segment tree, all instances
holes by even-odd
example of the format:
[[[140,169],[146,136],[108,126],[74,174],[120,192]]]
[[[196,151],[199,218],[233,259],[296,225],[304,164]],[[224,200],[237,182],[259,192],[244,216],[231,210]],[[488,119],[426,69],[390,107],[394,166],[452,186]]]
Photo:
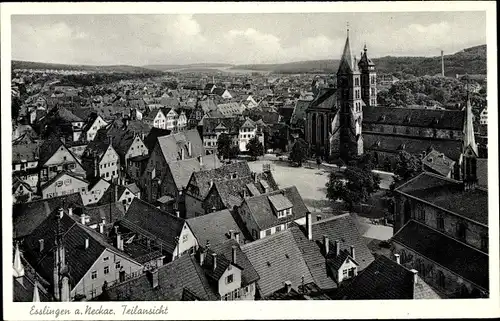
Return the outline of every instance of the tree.
[[[307,158],[308,145],[306,141],[304,139],[300,138],[293,145],[290,153],[289,160],[296,163],[300,166],[302,166],[302,164]]]
[[[247,145],[247,149],[248,149],[250,155],[255,159],[259,156],[262,156],[264,153],[264,148],[262,144],[256,136],[249,140],[249,141]]]
[[[394,174],[396,175],[398,180],[406,181],[416,176],[422,172],[422,162],[420,158],[416,156],[405,151],[400,151],[397,157],[397,161],[396,161]]]
[[[329,180],[326,184],[327,192],[327,198],[332,201],[341,200],[345,202],[351,210],[354,205],[355,205],[365,201],[375,192],[379,189],[380,177],[371,171],[365,168],[349,166],[343,173],[333,172],[330,173]]]
[[[218,155],[223,157],[227,159],[230,158],[231,154],[231,147],[232,143],[231,139],[228,134],[223,133],[218,137],[217,144],[217,151]]]

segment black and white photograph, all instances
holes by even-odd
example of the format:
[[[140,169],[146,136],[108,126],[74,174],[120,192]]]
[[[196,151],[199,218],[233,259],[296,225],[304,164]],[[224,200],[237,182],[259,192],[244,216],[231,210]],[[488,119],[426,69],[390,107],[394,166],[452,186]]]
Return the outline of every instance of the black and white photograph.
[[[231,316],[250,318],[258,307],[232,305],[238,301],[274,301],[274,316],[279,318],[283,301],[334,301],[322,315],[338,318],[332,311],[356,299],[360,311],[364,304],[383,304],[388,311],[397,302],[426,302],[434,307],[470,302],[498,307],[498,174],[496,42],[496,21],[495,4],[452,3],[414,5],[405,12],[403,3],[395,3],[392,11],[387,4],[358,3],[346,8],[331,3],[295,4],[253,7],[229,3],[209,7],[206,2],[178,12],[161,3],[156,11],[136,2],[137,13],[121,4],[73,4],[22,6],[23,10],[2,5],[2,129],[4,298],[10,298],[11,319],[24,302],[23,319],[76,319],[172,318],[176,301],[234,301],[217,305],[209,315],[216,318],[225,305],[237,310]],[[176,316],[199,313],[194,302],[190,311],[175,311]]]

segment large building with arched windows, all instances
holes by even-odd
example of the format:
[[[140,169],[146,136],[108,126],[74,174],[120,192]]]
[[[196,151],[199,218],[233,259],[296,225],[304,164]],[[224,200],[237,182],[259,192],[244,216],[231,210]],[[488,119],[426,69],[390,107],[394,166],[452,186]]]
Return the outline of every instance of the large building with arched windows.
[[[352,55],[348,34],[336,76],[337,82],[336,86],[320,86],[319,82],[313,82],[313,91],[316,95],[306,110],[306,124],[305,137],[313,152],[331,158],[347,159],[351,155],[360,155],[364,153],[371,153],[380,165],[388,170],[394,164],[396,155],[403,150],[426,158],[430,151],[438,157],[431,157],[426,165],[429,170],[448,177],[461,179],[461,161],[463,153],[463,141],[465,133],[474,129],[466,127],[466,119],[471,111],[470,107],[463,110],[435,110],[400,107],[386,107],[377,105],[377,77],[375,65],[368,56],[366,44],[359,59]]]

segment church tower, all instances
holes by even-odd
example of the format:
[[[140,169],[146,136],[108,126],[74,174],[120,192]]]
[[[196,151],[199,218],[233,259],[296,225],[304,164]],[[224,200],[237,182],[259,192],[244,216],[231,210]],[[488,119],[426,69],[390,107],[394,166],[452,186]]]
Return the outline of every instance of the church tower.
[[[471,103],[468,94],[468,87],[467,89],[467,102],[465,110],[464,125],[463,131],[464,135],[463,137],[462,160],[462,166],[461,170],[462,174],[462,178],[464,185],[465,189],[473,189],[477,182],[477,161],[478,153],[477,146],[475,140],[473,124],[473,116]]]
[[[377,106],[377,79],[375,69],[375,65],[372,60],[368,58],[367,53],[367,48],[365,43],[364,47],[358,67],[359,67],[361,74],[361,92],[362,98],[366,106],[369,107],[373,106],[373,107]]]
[[[349,39],[349,29],[347,29],[347,36],[342,57],[340,63],[337,74],[337,104],[339,109],[340,123],[340,147],[339,145],[340,157],[345,160],[354,155],[359,155],[363,154],[363,144],[361,132],[363,115],[362,110],[361,79],[361,74],[358,65],[357,59],[351,55]]]
[[[54,296],[57,301],[65,302],[70,301],[70,296],[69,273],[68,267],[66,261],[65,248],[63,240],[63,233],[61,229],[61,223],[60,221],[63,217],[64,213],[62,208],[60,208],[57,218],[56,227],[56,233],[54,253],[53,281],[54,287]]]

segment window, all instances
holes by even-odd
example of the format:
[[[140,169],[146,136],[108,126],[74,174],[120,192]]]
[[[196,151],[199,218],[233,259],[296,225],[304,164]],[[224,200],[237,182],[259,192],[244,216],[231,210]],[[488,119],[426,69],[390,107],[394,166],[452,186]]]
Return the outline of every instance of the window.
[[[425,212],[423,206],[418,206],[417,213],[417,220],[424,221],[425,221]]]
[[[395,125],[393,128],[393,133],[397,133],[397,129]]]
[[[465,223],[459,223],[457,229],[457,235],[460,240],[465,241],[466,239],[467,227]]]
[[[271,229],[267,229],[269,230],[266,230],[265,234],[266,232],[266,236],[270,236],[271,234]]]
[[[443,216],[439,216],[437,219],[437,228],[440,230],[444,230],[444,218]]]
[[[108,261],[109,259],[109,257],[105,257],[104,256],[103,261]]]
[[[345,269],[343,271],[343,277],[344,279],[348,278],[348,271],[349,270]]]
[[[183,244],[185,241],[186,243],[188,239],[188,235],[183,235],[182,240]]]
[[[233,282],[233,274],[231,274],[227,276],[226,279],[226,284],[229,284]]]
[[[277,226],[276,228],[276,232],[280,232],[281,230],[281,226]]]
[[[104,274],[109,274],[109,266],[105,266],[104,269]]]
[[[97,271],[92,271],[91,275],[91,279],[97,279]]]
[[[122,268],[121,267],[120,261],[117,261],[115,264],[115,268],[118,269]]]
[[[445,288],[446,282],[445,276],[443,272],[442,271],[438,271],[438,284],[441,288]]]
[[[354,266],[352,269],[351,267],[348,271],[348,277],[351,278],[355,276],[356,274],[356,269]]]
[[[286,210],[282,211],[278,211],[278,218],[281,218],[286,216]]]

